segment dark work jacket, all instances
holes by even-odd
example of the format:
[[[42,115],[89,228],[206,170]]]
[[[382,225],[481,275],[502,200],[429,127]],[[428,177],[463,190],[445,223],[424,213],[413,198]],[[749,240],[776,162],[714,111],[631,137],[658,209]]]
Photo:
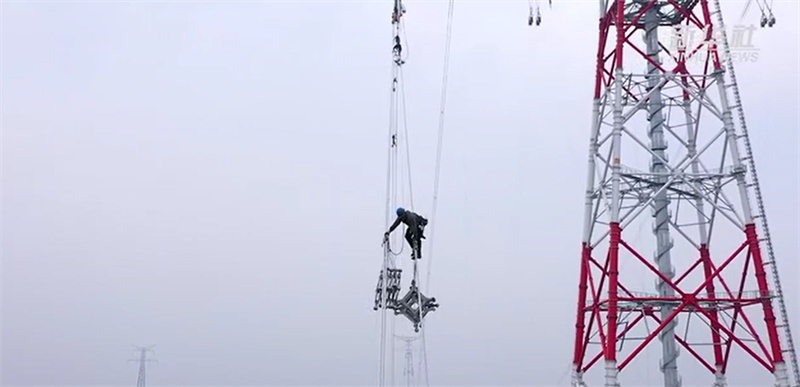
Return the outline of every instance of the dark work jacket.
[[[405,211],[402,216],[398,216],[394,223],[390,227],[389,232],[392,232],[402,222],[409,228],[414,231],[418,230],[419,225],[425,225],[428,221],[416,213],[409,211]]]

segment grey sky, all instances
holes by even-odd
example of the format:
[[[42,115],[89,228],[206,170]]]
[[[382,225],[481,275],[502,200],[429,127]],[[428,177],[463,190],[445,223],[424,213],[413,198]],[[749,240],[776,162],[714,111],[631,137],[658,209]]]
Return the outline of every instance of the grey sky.
[[[2,164],[2,385],[79,385],[135,383],[132,345],[158,344],[150,383],[164,385],[369,385],[377,377],[379,321],[371,300],[381,260],[390,51],[390,2],[105,2],[28,3],[3,1],[0,13]],[[456,2],[443,167],[430,292],[443,306],[428,319],[428,355],[432,385],[554,385],[564,374],[571,360],[585,169],[597,36],[596,1],[557,2],[539,30],[526,26],[527,2]],[[776,2],[777,27],[755,31],[759,61],[739,64],[737,71],[795,333],[800,332],[800,265],[800,164],[798,159],[800,110],[800,2]],[[447,2],[407,2],[405,87],[408,104],[415,203],[421,213],[430,209]],[[737,24],[742,4],[728,3],[728,24]],[[657,381],[657,357],[651,357],[650,381]]]

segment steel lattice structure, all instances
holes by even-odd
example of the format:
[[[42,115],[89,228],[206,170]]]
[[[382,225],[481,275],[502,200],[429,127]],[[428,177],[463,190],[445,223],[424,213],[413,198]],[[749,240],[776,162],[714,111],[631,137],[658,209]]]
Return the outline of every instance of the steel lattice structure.
[[[146,387],[146,364],[149,362],[154,362],[155,360],[147,358],[147,353],[152,351],[153,346],[148,347],[137,347],[137,351],[139,352],[139,359],[131,359],[131,361],[136,361],[139,365],[137,380],[137,387]]]
[[[596,78],[590,145],[573,362],[573,386],[586,386],[590,377],[608,387],[642,383],[636,372],[654,365],[629,366],[654,348],[661,360],[660,377],[665,387],[681,387],[681,372],[708,371],[708,385],[726,387],[728,374],[737,381],[759,374],[780,387],[796,386],[800,379],[762,199],[718,0],[601,1]],[[678,28],[692,27],[704,33],[700,43],[669,48],[668,38],[683,42]],[[637,237],[642,224],[651,224],[653,238]],[[647,250],[655,251],[652,260],[644,257]],[[735,371],[741,365],[746,371]]]

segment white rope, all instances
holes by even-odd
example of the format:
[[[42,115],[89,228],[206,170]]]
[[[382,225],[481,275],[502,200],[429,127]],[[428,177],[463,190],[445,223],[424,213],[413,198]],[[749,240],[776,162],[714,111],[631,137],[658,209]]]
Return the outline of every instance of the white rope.
[[[433,244],[435,232],[439,185],[443,142],[445,110],[446,106],[451,42],[452,34],[452,27],[454,8],[454,0],[449,0],[448,6],[445,45],[444,61],[443,65],[439,119],[438,135],[435,166],[434,184],[432,206],[429,245],[427,256],[427,266],[426,281],[424,290],[429,290],[432,267],[433,255]],[[421,360],[424,365],[425,385],[430,386],[425,329],[426,324],[423,323],[421,327]],[[422,321],[422,306],[420,301],[420,321]],[[421,293],[423,289],[420,282],[417,282]],[[416,261],[415,263],[415,275],[416,273]]]
[[[447,85],[449,70],[450,53],[452,30],[452,25],[454,6],[454,0],[449,0],[447,19],[447,23],[445,45],[445,51],[442,80],[439,118],[438,139],[436,154],[434,182],[431,218],[431,236],[429,239],[429,247],[426,284],[425,290],[429,289],[431,266],[432,268],[433,244],[436,225],[435,219],[437,213],[438,201],[438,194],[440,177],[442,149],[443,145],[444,123],[447,94]]]
[[[408,133],[408,127],[406,109],[405,91],[403,77],[403,70],[401,66],[399,70],[401,99],[403,108],[403,114],[404,138],[406,153],[406,162],[408,181],[409,202],[411,211],[414,211],[413,189],[412,180],[411,169],[410,140]]]

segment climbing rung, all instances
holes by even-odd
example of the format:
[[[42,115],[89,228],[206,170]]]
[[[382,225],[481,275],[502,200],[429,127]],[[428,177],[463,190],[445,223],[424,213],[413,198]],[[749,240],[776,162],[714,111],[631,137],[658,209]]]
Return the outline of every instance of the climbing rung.
[[[764,266],[770,265],[774,263],[774,261],[768,260],[769,261],[764,261],[763,263],[763,267]]]

